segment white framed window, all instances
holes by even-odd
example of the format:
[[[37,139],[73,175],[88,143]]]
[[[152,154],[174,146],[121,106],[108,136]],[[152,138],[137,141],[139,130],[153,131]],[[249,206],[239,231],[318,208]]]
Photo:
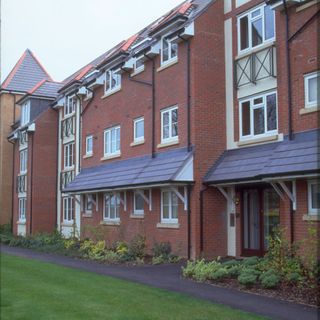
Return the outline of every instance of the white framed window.
[[[138,192],[134,192],[133,202],[133,206],[134,208],[133,213],[136,215],[143,215],[144,213],[144,200],[142,196]]]
[[[240,140],[250,139],[258,137],[276,134],[278,130],[277,100],[277,96],[276,92],[272,92],[261,95],[259,95],[244,99],[240,101],[240,109],[239,107],[240,115]]]
[[[119,221],[120,219],[120,194],[116,193],[106,193],[104,197],[104,220]]]
[[[27,131],[20,131],[19,134],[19,149],[21,150],[27,148],[28,144],[28,135]]]
[[[120,126],[118,126],[105,130],[104,133],[104,156],[106,157],[115,155],[120,154]]]
[[[86,139],[86,155],[89,156],[93,154],[93,136],[91,135],[89,136],[87,136]]]
[[[238,17],[237,25],[238,35],[238,52],[242,52],[250,50],[263,44],[267,42],[272,42],[275,38],[275,13],[269,5],[261,5],[263,6],[256,7],[249,11],[243,14]]]
[[[318,106],[318,97],[319,83],[320,73],[319,71],[309,74],[305,75],[304,78],[305,99],[305,107],[307,108],[314,107]]]
[[[161,195],[161,222],[166,223],[178,223],[178,198],[174,192],[166,190],[162,190]]]
[[[144,56],[140,56],[136,58],[134,62],[134,73],[138,73],[143,71],[145,67],[144,62]]]
[[[25,222],[26,220],[26,204],[27,200],[24,196],[24,198],[19,198],[19,221],[21,222]]]
[[[119,70],[107,70],[105,74],[105,92],[106,94],[120,89],[121,87],[121,75],[119,72]]]
[[[144,119],[142,116],[141,118],[135,119],[134,122],[134,142],[140,142],[144,140]]]
[[[20,174],[26,174],[27,172],[28,155],[28,151],[29,150],[25,149],[21,151],[20,152]]]
[[[164,65],[171,62],[176,61],[178,58],[178,44],[172,41],[168,36],[164,36],[161,41],[161,65]]]
[[[67,96],[66,99],[64,107],[64,116],[67,116],[73,114],[76,110],[77,103],[77,99],[76,96]]]
[[[74,219],[74,199],[71,197],[66,197],[64,198],[63,199],[63,218],[64,222],[68,223],[72,223]]]
[[[21,126],[23,126],[27,124],[30,120],[30,101],[28,101],[24,103],[21,108]]]
[[[312,180],[308,181],[308,208],[309,214],[314,215],[320,214],[320,181],[315,180]]]
[[[91,194],[86,194],[85,197],[85,213],[88,214],[92,214],[93,208],[93,195]]]
[[[64,146],[64,167],[65,169],[69,169],[74,167],[74,143],[69,143]]]
[[[161,111],[161,138],[162,142],[168,142],[178,140],[178,107],[176,106]]]

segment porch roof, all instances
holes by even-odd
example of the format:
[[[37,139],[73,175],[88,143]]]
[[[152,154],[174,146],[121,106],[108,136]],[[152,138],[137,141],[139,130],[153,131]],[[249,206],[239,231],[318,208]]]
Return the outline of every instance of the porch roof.
[[[132,188],[140,186],[174,183],[188,183],[193,182],[192,158],[192,152],[188,152],[186,148],[181,148],[166,152],[156,153],[154,158],[149,155],[124,160],[116,161],[93,167],[82,169],[81,173],[69,184],[63,190],[64,193],[71,193],[75,194],[93,191],[95,192],[123,188]]]
[[[319,173],[319,161],[320,157],[319,144],[319,130],[312,130],[294,134],[294,139],[290,141],[287,136],[282,142],[269,143],[263,145],[236,149],[225,151],[209,171],[204,179],[205,184],[218,184],[256,181],[278,176],[287,176],[301,174]]]

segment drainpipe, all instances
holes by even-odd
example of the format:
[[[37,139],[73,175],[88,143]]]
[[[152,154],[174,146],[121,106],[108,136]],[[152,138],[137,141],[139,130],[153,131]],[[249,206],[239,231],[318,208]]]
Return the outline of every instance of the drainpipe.
[[[81,139],[82,135],[81,133],[82,125],[82,120],[81,113],[82,101],[80,96],[79,96],[78,93],[75,94],[79,102],[79,119],[78,123],[79,129],[79,138],[78,136],[79,142],[79,146],[78,155],[79,159],[78,166],[78,173],[80,173],[81,167],[81,147],[82,143]]]
[[[188,221],[188,227],[187,225],[188,231],[188,238],[187,242],[188,250],[188,260],[190,260],[191,256],[191,208],[190,206],[191,202],[190,197],[191,199],[191,186],[189,185],[187,185],[187,202],[188,211],[187,209]]]
[[[288,132],[289,140],[293,140],[292,119],[292,93],[291,76],[291,72],[290,51],[290,47],[289,43],[290,39],[289,30],[289,17],[287,5],[286,0],[283,0],[284,9],[286,20],[286,25],[285,29],[286,35],[286,61],[287,73],[288,93]]]
[[[203,253],[204,245],[204,237],[203,233],[204,221],[204,212],[203,214],[204,208],[204,193],[207,189],[207,186],[202,186],[201,190],[200,191],[200,198],[199,196],[200,204],[200,250],[201,254]]]
[[[155,66],[155,61],[156,60],[152,59],[152,158],[155,158],[155,114],[156,102],[156,98],[155,77],[155,71],[156,73]]]
[[[31,157],[31,171],[30,175],[31,179],[30,188],[30,231],[30,235],[32,235],[32,226],[33,218],[32,220],[33,210],[33,170],[34,160],[33,162],[34,154],[34,134],[32,134],[32,141],[31,146],[32,150]]]

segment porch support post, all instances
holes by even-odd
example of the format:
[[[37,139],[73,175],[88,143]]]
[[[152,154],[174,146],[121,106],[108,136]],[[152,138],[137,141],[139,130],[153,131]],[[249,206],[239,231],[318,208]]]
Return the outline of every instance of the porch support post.
[[[294,184],[293,191],[293,192],[290,191],[286,185],[284,181],[279,181],[279,183],[286,194],[290,199],[292,201],[293,205],[293,210],[296,210],[296,202],[295,189],[294,191],[295,187],[295,181],[292,182],[293,186]]]
[[[149,206],[149,210],[151,211],[152,209],[152,200],[151,187],[149,190],[149,198],[146,197],[143,191],[143,190],[138,189],[136,190],[134,191],[139,194]]]
[[[82,203],[81,199],[82,197],[80,194],[80,199],[78,199],[78,198],[75,194],[73,197],[76,203],[77,202],[81,207],[81,201]]]
[[[232,198],[231,198],[226,190],[222,187],[217,186],[218,189],[229,203],[229,201],[232,202]]]
[[[284,198],[283,194],[280,189],[277,185],[276,183],[269,181],[271,182],[269,182],[274,189],[282,200],[284,200]]]
[[[149,211],[152,211],[152,190],[150,187],[149,192]]]
[[[97,213],[99,209],[99,196],[97,192],[96,194],[95,203]]]
[[[187,202],[186,189],[184,189],[184,196],[180,193],[176,187],[171,186],[170,188],[183,203],[184,205],[184,209],[186,212],[187,208]]]
[[[126,210],[126,198],[124,195],[124,199],[122,199],[120,193],[119,196],[118,195],[120,203],[123,205],[124,209],[125,212]]]

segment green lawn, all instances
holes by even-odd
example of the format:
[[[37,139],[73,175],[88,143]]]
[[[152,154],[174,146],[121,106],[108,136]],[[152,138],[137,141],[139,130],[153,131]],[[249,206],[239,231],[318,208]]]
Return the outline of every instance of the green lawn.
[[[130,320],[155,319],[193,320],[200,319],[242,319],[246,320],[263,318],[257,316],[186,296],[133,283],[112,278],[41,262],[11,256],[2,254],[1,259],[1,320],[11,319],[41,319],[57,319],[61,320],[84,319],[126,319]]]

